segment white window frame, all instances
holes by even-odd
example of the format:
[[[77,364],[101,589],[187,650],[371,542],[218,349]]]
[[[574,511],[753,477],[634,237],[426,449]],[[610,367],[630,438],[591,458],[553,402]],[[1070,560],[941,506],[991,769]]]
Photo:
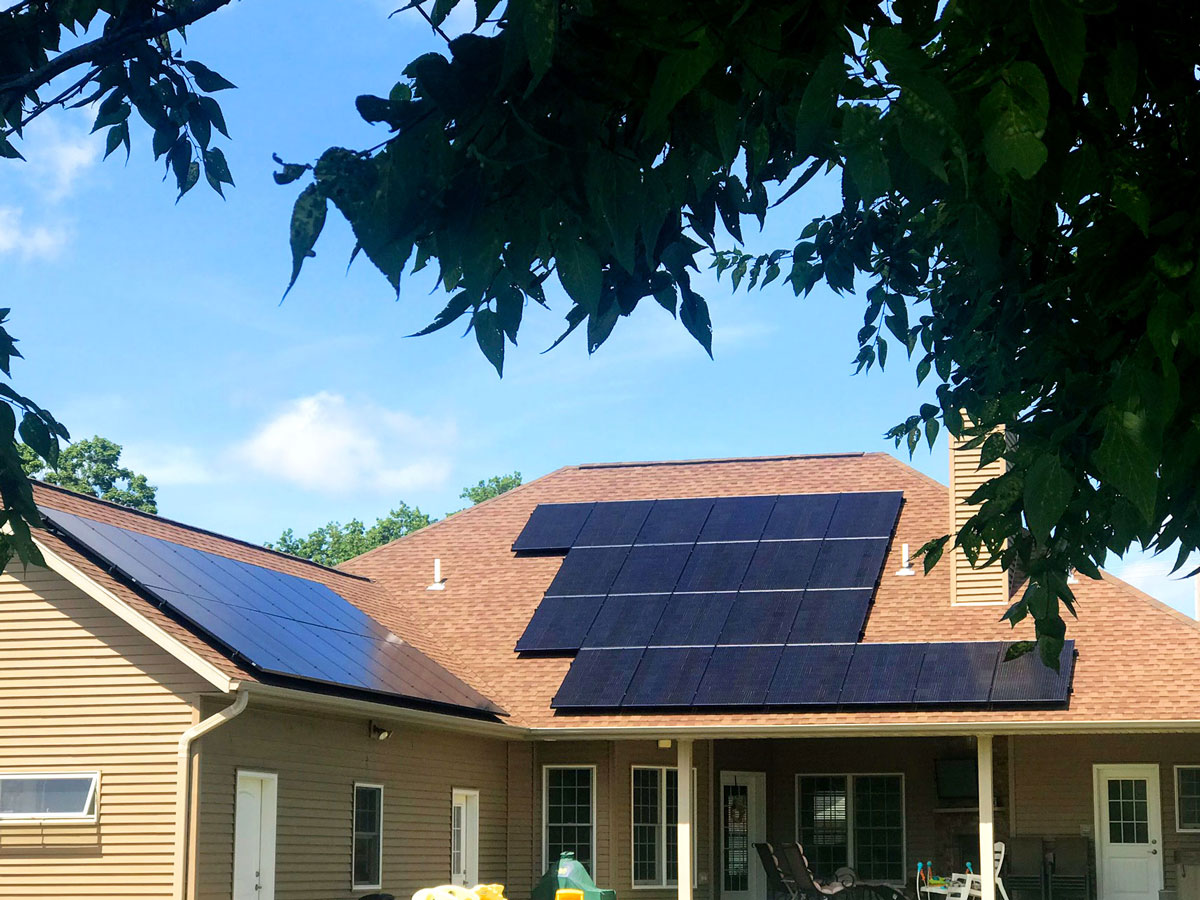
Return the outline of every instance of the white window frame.
[[[1183,827],[1181,815],[1179,772],[1183,769],[1191,769],[1200,770],[1200,764],[1176,764],[1173,768],[1173,792],[1176,832],[1181,833],[1200,833],[1200,823],[1195,827]]]
[[[630,788],[630,865],[631,887],[635,890],[657,889],[675,887],[678,883],[676,878],[668,878],[666,870],[666,835],[667,831],[666,812],[666,771],[677,771],[677,766],[665,766],[636,764],[631,766],[629,782]],[[635,862],[633,810],[634,812],[634,772],[640,770],[658,772],[659,796],[659,826],[660,877],[656,882],[638,881],[634,878]],[[693,884],[697,882],[698,868],[698,829],[693,824],[691,832],[692,840],[692,854]],[[693,766],[691,783],[693,819],[695,817],[698,779],[697,769]]]
[[[98,821],[101,772],[97,770],[83,771],[30,772],[24,773],[9,772],[0,774],[0,781],[43,780],[74,780],[87,777],[91,779],[91,786],[85,802],[83,812],[53,813],[0,813],[0,822],[11,824],[50,822],[69,824],[93,824]]]
[[[794,783],[794,833],[796,841],[800,843],[800,778],[845,778],[847,786],[847,847],[848,865],[852,868],[856,866],[854,818],[854,780],[859,777],[898,777],[900,782],[901,826],[901,871],[907,871],[907,851],[906,782],[904,772],[796,772]],[[881,882],[890,885],[902,885],[904,881],[903,877],[899,880]]]
[[[542,871],[546,871],[550,864],[548,857],[548,834],[549,826],[548,819],[549,797],[548,784],[550,770],[577,769],[585,769],[590,771],[591,783],[590,826],[591,839],[590,848],[592,868],[599,871],[599,862],[597,858],[596,830],[598,797],[597,768],[596,764],[546,764],[542,768]],[[594,876],[595,872],[590,873]]]
[[[380,890],[382,886],[382,875],[384,824],[384,800],[385,790],[383,784],[356,781],[353,785],[351,831],[351,879],[353,891],[366,890]],[[373,789],[378,791],[379,805],[377,868],[379,879],[377,883],[355,883],[355,860],[357,829],[358,795],[359,789]]]

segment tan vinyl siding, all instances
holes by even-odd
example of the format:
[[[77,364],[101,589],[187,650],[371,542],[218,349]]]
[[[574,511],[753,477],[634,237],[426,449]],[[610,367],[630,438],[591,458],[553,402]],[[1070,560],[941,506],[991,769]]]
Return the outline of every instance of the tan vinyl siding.
[[[961,449],[963,442],[950,437],[950,525],[953,530],[951,544],[965,522],[977,511],[978,506],[964,503],[984,482],[1004,473],[1006,464],[1003,460],[997,460],[979,468],[981,456],[979,448],[968,450]],[[953,546],[950,551],[951,605],[967,605],[1007,602],[1009,594],[1009,574],[996,564],[974,569],[961,549]]]
[[[175,825],[176,743],[180,734],[194,722],[195,709],[189,699],[211,687],[174,658],[59,576],[39,567],[0,576],[0,772],[101,771],[96,824],[0,822],[0,898],[74,897],[103,898],[169,898],[171,891]]]
[[[367,720],[259,709],[252,706],[240,718],[202,738],[199,751],[200,795],[196,896],[205,900],[229,900],[232,880],[236,771],[241,768],[278,774],[276,900],[348,900],[365,892],[351,890],[351,818],[354,781],[384,785],[382,889],[403,898],[421,887],[443,884],[449,879],[451,795],[453,787],[479,790],[479,878],[484,882],[507,882],[508,760],[505,741],[402,725],[384,742],[371,739]]]

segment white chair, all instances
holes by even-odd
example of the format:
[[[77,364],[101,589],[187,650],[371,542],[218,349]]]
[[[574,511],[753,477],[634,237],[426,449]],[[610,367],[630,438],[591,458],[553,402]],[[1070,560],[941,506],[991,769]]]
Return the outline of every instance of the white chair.
[[[956,873],[952,875],[947,895],[949,900],[982,900],[982,877],[976,873]],[[1002,865],[1004,861],[1006,848],[1004,842],[994,842],[994,867],[996,890],[1002,900],[1010,900],[1000,874]]]

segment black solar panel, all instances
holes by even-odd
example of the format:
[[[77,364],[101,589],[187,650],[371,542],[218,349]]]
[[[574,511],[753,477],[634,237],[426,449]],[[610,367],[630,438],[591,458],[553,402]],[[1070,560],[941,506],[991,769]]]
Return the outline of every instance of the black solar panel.
[[[605,600],[582,643],[582,647],[616,647],[647,646],[667,604],[668,595],[613,595]]]
[[[649,646],[715,645],[718,639],[736,595],[731,593],[717,594],[676,594],[671,596],[657,627],[649,642]]]
[[[573,661],[558,691],[550,705],[556,708],[614,708],[620,705],[644,650],[640,649],[581,650]]]
[[[815,645],[785,647],[769,688],[766,703],[773,706],[835,706],[839,701],[842,686],[855,649],[853,644],[821,644]]]
[[[718,644],[781,644],[785,642],[801,605],[804,592],[796,591],[769,591],[765,592],[739,593],[735,598],[720,634]]]
[[[714,501],[710,499],[670,499],[655,501],[635,541],[640,544],[655,543],[691,543],[695,541],[703,526]]]
[[[605,595],[612,586],[629,552],[628,547],[602,547],[598,548],[573,548],[569,550],[547,592],[547,596]]]
[[[863,492],[841,494],[825,536],[829,538],[858,537],[890,537],[898,515],[902,498],[902,492]]]
[[[824,539],[840,494],[812,494],[808,495],[787,495],[778,497],[761,538],[765,540],[790,539]]]
[[[502,711],[455,676],[376,622],[325,584],[52,509],[41,510],[55,528],[201,632],[213,642],[260,671],[367,692],[496,712]]]
[[[756,543],[742,543],[720,543],[696,544],[675,588],[677,592],[737,591],[756,549]]]
[[[712,647],[670,648],[649,647],[645,652],[629,685],[622,705],[628,707],[649,707],[690,706],[713,651]]]
[[[789,643],[825,643],[858,642],[864,627],[873,592],[870,588],[857,590],[812,590],[806,591],[787,639]]]
[[[777,499],[773,495],[716,499],[698,538],[702,542],[747,541],[757,541],[760,537]]]
[[[628,555],[610,590],[613,594],[630,593],[669,593],[674,589],[685,566],[692,548],[691,544],[674,545],[655,545],[651,546],[637,545],[628,550]]]
[[[742,583],[742,590],[801,590],[806,587],[821,545],[819,541],[782,541],[759,543]]]
[[[764,704],[770,684],[783,650],[782,646],[727,647],[715,647],[693,701],[694,706],[760,706]]]
[[[1012,660],[1000,662],[997,666],[992,688],[991,701],[998,704],[1019,703],[1066,703],[1069,698],[1071,681],[1075,660],[1074,641],[1067,640],[1060,655],[1058,673],[1045,666],[1036,650]]]
[[[912,702],[925,648],[924,644],[905,643],[901,644],[858,644],[842,688],[840,702],[844,705],[900,705]]]
[[[628,545],[633,543],[641,528],[654,502],[650,500],[638,501],[599,502],[595,504],[590,515],[575,540],[573,546],[593,546]]]
[[[807,586],[811,589],[838,588],[873,588],[878,580],[888,544],[888,539],[852,539],[848,540],[826,541],[821,544]]]
[[[547,597],[542,600],[516,645],[515,651],[525,653],[570,653],[579,649],[604,600],[604,597]]]
[[[957,643],[933,643],[926,645],[924,658],[914,697],[914,703],[935,704],[986,704],[989,698],[997,662],[1003,644],[996,642],[973,643],[961,642]]]
[[[594,504],[590,503],[562,503],[558,504],[540,504],[534,510],[524,528],[513,544],[513,551],[557,551],[566,550],[573,546],[576,537],[583,526]]]

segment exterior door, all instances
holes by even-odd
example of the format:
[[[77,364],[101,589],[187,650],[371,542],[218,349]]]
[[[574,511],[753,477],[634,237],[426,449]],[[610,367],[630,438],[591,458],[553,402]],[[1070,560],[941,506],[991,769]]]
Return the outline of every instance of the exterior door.
[[[1157,765],[1099,765],[1094,767],[1094,786],[1096,803],[1097,869],[1100,900],[1156,900],[1163,883],[1159,770]]]
[[[766,841],[766,812],[765,807],[766,773],[722,771],[720,778],[720,871],[718,875],[722,900],[763,900],[767,895],[765,876],[753,844]]]
[[[237,788],[235,813],[233,895],[233,900],[275,900],[275,858],[277,777],[273,774],[239,771],[237,775]]]
[[[452,793],[451,832],[451,883],[467,887],[472,887],[479,883],[478,878],[478,819],[479,792],[475,790],[454,789]]]

